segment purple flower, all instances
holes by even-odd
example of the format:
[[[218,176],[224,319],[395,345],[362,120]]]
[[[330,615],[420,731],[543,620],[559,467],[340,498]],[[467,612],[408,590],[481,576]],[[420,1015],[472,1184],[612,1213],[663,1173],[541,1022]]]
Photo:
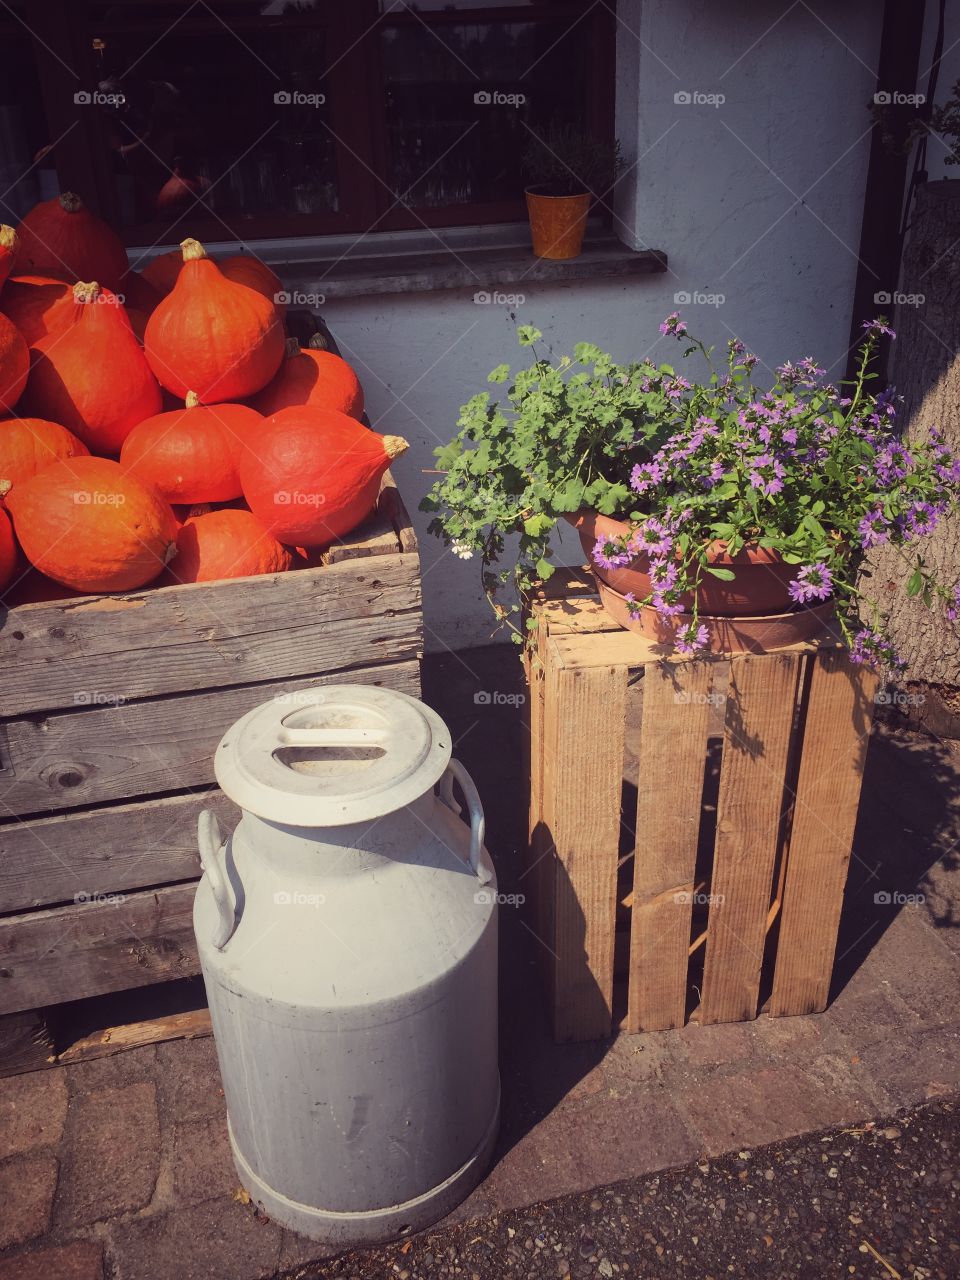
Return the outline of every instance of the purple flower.
[[[904,478],[913,464],[913,458],[903,446],[896,442],[891,442],[875,456],[874,465],[876,474],[882,485],[889,486],[893,481]]]
[[[677,633],[675,642],[677,650],[681,653],[690,654],[707,649],[709,642],[709,630],[705,624],[696,624],[692,622]]]
[[[782,434],[782,439],[790,445],[797,445],[798,435],[797,429],[792,427],[784,430]]]
[[[901,524],[903,531],[908,539],[925,536],[933,532],[939,521],[939,513],[929,502],[921,501],[912,504],[906,516],[902,519]]]
[[[865,332],[870,334],[887,335],[892,339],[896,339],[896,332],[888,325],[883,317],[880,317],[871,321],[864,321],[862,327]]]
[[[687,327],[685,322],[681,320],[678,312],[673,312],[659,325],[660,334],[677,336],[679,338],[685,335],[687,331]]]
[[[954,587],[950,601],[947,604],[945,610],[947,618],[954,623],[960,615],[960,581]]]
[[[858,530],[861,536],[861,545],[865,550],[888,541],[889,536],[889,523],[880,508],[874,508],[861,519],[858,525]]]
[[[855,635],[850,654],[850,661],[857,664],[865,664],[876,670],[887,667],[895,671],[902,671],[906,669],[906,664],[896,653],[890,641],[879,632],[869,627],[864,627]]]
[[[601,536],[597,540],[592,551],[592,558],[598,566],[610,570],[625,567],[630,564],[634,557],[634,553],[621,541],[615,541]]]
[[[758,490],[766,496],[771,496],[783,490],[783,481],[786,471],[782,463],[770,454],[765,453],[753,458],[753,468],[750,473],[750,482],[752,487]]]
[[[827,600],[833,591],[832,573],[822,561],[814,565],[801,567],[795,580],[790,583],[788,589],[792,599],[798,603],[805,603],[810,599]]]
[[[714,460],[711,466],[709,473],[701,477],[701,481],[705,488],[710,489],[723,478],[724,470],[724,464],[718,460]]]
[[[689,390],[691,386],[690,382],[681,376],[677,375],[672,378],[665,379],[663,386],[667,397],[677,399],[681,398],[684,390]]]
[[[653,462],[635,465],[632,471],[630,482],[632,488],[640,495],[652,486],[658,484],[664,479],[665,471],[659,462]]]
[[[632,545],[653,557],[664,557],[672,551],[673,545],[672,532],[668,526],[655,517],[649,517],[637,530],[631,540]]]

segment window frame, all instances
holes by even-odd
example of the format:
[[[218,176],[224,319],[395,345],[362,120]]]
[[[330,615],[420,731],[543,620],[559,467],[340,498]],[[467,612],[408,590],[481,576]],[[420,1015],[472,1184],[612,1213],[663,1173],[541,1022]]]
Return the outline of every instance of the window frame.
[[[613,139],[615,77],[612,72],[616,17],[605,2],[587,9],[569,0],[526,5],[411,12],[405,9],[380,14],[378,0],[350,0],[316,15],[277,16],[275,26],[286,30],[322,26],[329,30],[332,63],[326,72],[341,207],[336,213],[256,215],[214,213],[195,203],[176,219],[121,224],[112,158],[105,130],[99,126],[96,112],[75,110],[72,93],[97,82],[89,18],[84,0],[49,0],[30,13],[29,24],[50,137],[59,140],[51,156],[62,190],[74,190],[116,228],[127,246],[168,244],[188,233],[200,239],[250,241],[346,234],[361,236],[385,231],[516,222],[527,216],[522,191],[515,200],[431,206],[404,205],[387,184],[387,144],[385,87],[379,51],[380,33],[384,26],[424,22],[433,27],[474,23],[555,21],[564,16],[590,24],[592,63],[587,75],[588,99],[585,125],[601,137]],[[127,0],[131,13],[123,28],[137,30],[136,9],[141,5],[161,3],[180,4],[184,0]],[[213,14],[202,14],[189,22],[189,29],[216,29],[224,24]],[[263,16],[255,14],[230,21],[238,30],[262,28]],[[603,199],[597,209],[609,218],[612,210]],[[155,31],[155,21],[142,20],[142,30]]]

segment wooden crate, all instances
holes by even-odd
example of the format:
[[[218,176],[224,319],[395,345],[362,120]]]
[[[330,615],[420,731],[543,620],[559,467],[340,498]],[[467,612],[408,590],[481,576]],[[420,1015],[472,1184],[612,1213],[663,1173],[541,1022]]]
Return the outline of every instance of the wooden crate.
[[[809,1013],[825,1009],[876,690],[876,677],[850,664],[840,646],[805,644],[771,654],[690,660],[671,655],[613,622],[581,581],[578,592],[536,604],[537,650],[529,665],[531,794],[528,862],[520,885],[528,899],[557,1040],[605,1037],[617,1024],[632,1032],[679,1027],[690,1017],[705,1023],[752,1020],[764,995],[769,1015]]]
[[[263,701],[287,691],[344,681],[380,684],[419,696],[422,619],[418,549],[409,517],[388,473],[373,518],[325,554],[321,567],[259,577],[0,608],[0,1014],[25,1010],[198,973],[191,917],[198,868],[196,815],[208,805],[230,826],[238,813],[215,786],[212,765],[216,743],[235,719]]]

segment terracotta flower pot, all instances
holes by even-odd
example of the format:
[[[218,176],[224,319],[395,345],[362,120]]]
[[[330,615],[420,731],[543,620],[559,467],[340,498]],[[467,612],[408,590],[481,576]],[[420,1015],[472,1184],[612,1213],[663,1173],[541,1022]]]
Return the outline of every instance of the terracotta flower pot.
[[[732,568],[736,576],[733,581],[725,581],[706,575],[697,592],[699,610],[702,614],[719,617],[750,617],[787,613],[794,607],[788,589],[798,572],[798,566],[785,564],[776,551],[747,544],[735,557],[727,556],[724,543],[717,542],[710,560],[718,567]],[[593,548],[599,536],[617,540],[630,532],[630,524],[588,510],[568,518],[578,532],[584,553],[595,577],[621,596],[632,593],[639,601],[650,594],[649,562],[645,553],[639,556],[627,567],[609,570],[596,565],[592,557]],[[681,597],[681,602],[688,608],[693,604],[692,596]]]
[[[528,188],[525,194],[531,229],[533,250],[537,257],[557,260],[572,259],[580,254],[585,233],[587,216],[592,198],[590,192],[569,196],[552,196],[540,193],[534,188]]]

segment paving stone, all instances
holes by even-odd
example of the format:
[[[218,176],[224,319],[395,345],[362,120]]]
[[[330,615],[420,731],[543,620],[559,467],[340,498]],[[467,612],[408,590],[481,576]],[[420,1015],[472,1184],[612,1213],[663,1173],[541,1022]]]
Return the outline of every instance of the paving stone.
[[[64,1246],[42,1248],[0,1261],[0,1280],[103,1280],[103,1261],[101,1245],[92,1242],[77,1241]]]
[[[911,1037],[901,1036],[866,1047],[858,1056],[864,1073],[884,1091],[895,1106],[910,1106],[927,1099],[943,1096],[960,1088],[960,1026],[917,1031]]]
[[[42,1235],[49,1227],[54,1196],[57,1185],[59,1162],[54,1156],[46,1155],[14,1156],[0,1163],[0,1249],[5,1249]]]
[[[743,1146],[761,1145],[831,1125],[868,1118],[877,1107],[865,1088],[840,1059],[825,1056],[817,1060],[806,1073],[783,1066],[754,1066],[725,1077],[722,1083],[715,1078],[704,1087],[682,1089],[677,1103],[701,1139],[701,1152],[712,1156]]]
[[[230,1149],[225,1119],[220,1116],[214,1116],[176,1126],[174,1138],[174,1190],[177,1201],[185,1204],[196,1203],[219,1196],[230,1196],[240,1185]]]
[[[207,1036],[189,1040],[169,1041],[158,1046],[158,1084],[162,1115],[177,1123],[213,1114],[225,1115],[225,1105],[213,1037]]]
[[[144,1081],[121,1088],[107,1088],[72,1099],[66,1129],[69,1149],[57,1203],[57,1223],[68,1226],[89,1223],[147,1205],[152,1196],[159,1168],[159,1130],[155,1085]]]
[[[157,1046],[151,1044],[98,1058],[70,1064],[65,1067],[70,1096],[86,1093],[105,1088],[116,1088],[146,1080],[153,1081],[157,1074]]]
[[[825,1026],[821,1015],[778,1017],[769,1017],[762,1015],[750,1024],[753,1047],[753,1056],[775,1061],[792,1061],[799,1058],[806,1062],[811,1057],[823,1051]]]
[[[117,1276],[125,1280],[263,1280],[274,1275],[278,1263],[282,1232],[278,1225],[258,1217],[249,1205],[245,1206],[229,1198],[220,1198],[194,1207],[110,1225],[111,1253]]]
[[[690,1023],[674,1032],[680,1051],[689,1063],[698,1067],[717,1067],[751,1058],[756,1053],[751,1022],[714,1024],[706,1026]]]
[[[37,1147],[55,1145],[61,1138],[67,1110],[67,1091],[63,1070],[51,1069],[0,1079],[0,1158],[29,1151]]]
[[[665,1079],[685,1057],[677,1033],[673,1031],[661,1031],[632,1035],[619,1035],[611,1044],[604,1061],[607,1079],[613,1087],[621,1087],[625,1084],[649,1087],[662,1084]]]
[[[878,942],[869,958],[870,970],[877,979],[886,979],[893,990],[905,1003],[919,1023],[930,1026],[946,1025],[956,1019],[956,994],[960,989],[960,958],[946,945],[917,908],[904,907]]]
[[[912,1033],[916,1029],[917,1020],[891,986],[878,980],[874,983],[861,982],[844,988],[820,1017],[824,1032],[824,1039],[831,1049],[841,1044],[848,1052],[856,1052],[881,1040]]]

